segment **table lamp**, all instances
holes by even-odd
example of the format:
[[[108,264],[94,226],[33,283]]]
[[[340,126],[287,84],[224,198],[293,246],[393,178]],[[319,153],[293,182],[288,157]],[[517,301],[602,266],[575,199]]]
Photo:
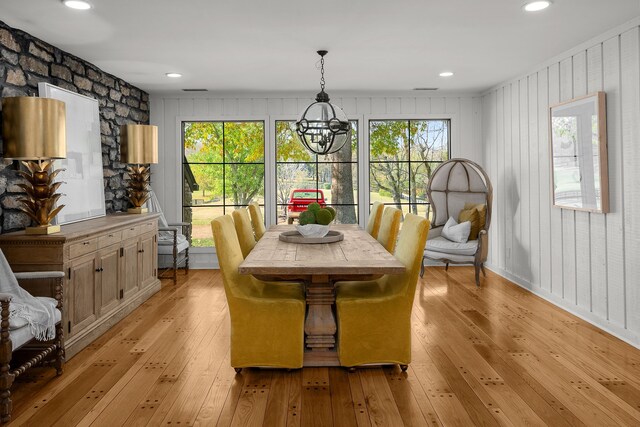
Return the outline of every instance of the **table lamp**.
[[[18,200],[21,204],[20,209],[36,222],[38,226],[25,228],[26,234],[52,234],[60,231],[60,225],[51,225],[52,221],[65,205],[55,206],[61,194],[55,192],[63,182],[52,182],[62,169],[53,170],[53,159],[66,158],[66,110],[64,102],[54,99],[34,97],[9,97],[2,99],[4,158],[21,161],[28,171],[19,170],[17,173],[29,183],[17,185],[27,193]]]
[[[142,207],[149,198],[150,167],[147,164],[156,164],[158,161],[158,126],[133,124],[121,125],[120,132],[120,146],[121,154],[120,161],[130,165],[127,169],[129,177],[127,190],[129,199],[134,207],[129,209],[127,213],[133,213],[138,214],[147,212],[147,209]]]

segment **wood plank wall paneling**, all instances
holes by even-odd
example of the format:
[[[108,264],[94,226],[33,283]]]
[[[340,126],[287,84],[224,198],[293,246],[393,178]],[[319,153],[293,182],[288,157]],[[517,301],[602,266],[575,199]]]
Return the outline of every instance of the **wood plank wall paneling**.
[[[491,232],[490,267],[543,297],[640,347],[640,200],[640,151],[637,146],[640,139],[640,27],[633,24],[618,35],[604,37],[599,41],[526,76],[500,85],[484,94],[482,101],[482,119],[484,163],[494,184],[494,215]],[[551,202],[548,109],[550,105],[599,90],[607,92],[607,110],[610,208],[611,212],[605,215],[554,208]]]
[[[181,135],[177,123],[177,117],[198,117],[220,119],[226,116],[235,118],[269,117],[273,120],[285,117],[297,118],[301,110],[314,100],[312,98],[300,97],[232,97],[216,97],[162,96],[152,95],[150,101],[153,108],[151,112],[151,123],[159,127],[159,164],[153,166],[152,174],[153,187],[169,221],[181,220],[180,204],[181,192],[179,169],[175,165],[181,163]],[[482,97],[458,96],[419,97],[395,96],[353,96],[332,98],[332,102],[342,107],[350,117],[361,121],[360,130],[364,130],[362,123],[365,116],[378,114],[387,116],[394,115],[398,117],[421,115],[453,114],[457,123],[455,132],[452,132],[452,154],[482,162]],[[269,135],[267,141],[273,136]]]

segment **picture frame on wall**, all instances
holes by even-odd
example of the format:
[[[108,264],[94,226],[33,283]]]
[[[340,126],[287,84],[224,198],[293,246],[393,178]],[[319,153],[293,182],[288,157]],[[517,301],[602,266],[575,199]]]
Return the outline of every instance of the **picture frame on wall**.
[[[609,213],[608,169],[606,117],[606,96],[604,92],[597,92],[550,106],[550,144],[552,181],[551,179],[553,203],[554,207],[599,213]]]
[[[58,178],[64,183],[60,188],[62,195],[57,204],[66,206],[56,217],[54,223],[61,225],[106,216],[106,210],[104,192],[103,166],[100,128],[99,105],[97,100],[42,81],[38,86],[40,97],[57,99],[65,103],[66,111],[67,158],[54,161],[54,169],[63,169]]]

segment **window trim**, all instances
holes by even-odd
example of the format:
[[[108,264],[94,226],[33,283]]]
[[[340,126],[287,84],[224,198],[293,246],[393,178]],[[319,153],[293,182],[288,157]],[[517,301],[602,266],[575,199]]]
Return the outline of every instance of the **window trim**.
[[[180,160],[175,166],[174,172],[176,177],[177,193],[178,196],[174,206],[181,222],[183,218],[182,206],[183,184],[184,180],[183,173],[183,165],[182,158],[184,150],[183,143],[183,122],[205,122],[212,121],[223,122],[262,121],[264,124],[264,159],[265,175],[264,179],[265,193],[265,206],[269,196],[269,191],[274,189],[268,187],[269,177],[272,173],[269,167],[269,151],[274,151],[271,142],[269,135],[271,134],[271,117],[268,115],[237,115],[208,115],[176,116],[176,141],[179,141],[174,148],[174,157]],[[190,252],[196,254],[217,254],[215,247],[191,247]],[[162,153],[160,153],[159,160],[162,161]]]

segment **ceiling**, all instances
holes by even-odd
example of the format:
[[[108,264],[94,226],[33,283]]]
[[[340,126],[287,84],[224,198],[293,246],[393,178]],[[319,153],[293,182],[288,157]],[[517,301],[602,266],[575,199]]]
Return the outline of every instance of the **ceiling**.
[[[551,7],[541,12],[527,13],[522,10],[523,0],[327,0],[323,1],[297,0],[89,0],[94,8],[86,12],[68,9],[58,0],[1,0],[0,18],[9,25],[26,31],[152,93],[191,88],[205,88],[213,91],[244,92],[317,91],[319,84],[316,49],[330,50],[325,63],[327,91],[402,91],[420,87],[436,87],[445,91],[478,92],[523,73],[546,60],[639,15],[640,0],[555,0]],[[168,79],[166,72],[182,72],[182,79]],[[445,69],[456,74],[448,79],[437,76]]]

